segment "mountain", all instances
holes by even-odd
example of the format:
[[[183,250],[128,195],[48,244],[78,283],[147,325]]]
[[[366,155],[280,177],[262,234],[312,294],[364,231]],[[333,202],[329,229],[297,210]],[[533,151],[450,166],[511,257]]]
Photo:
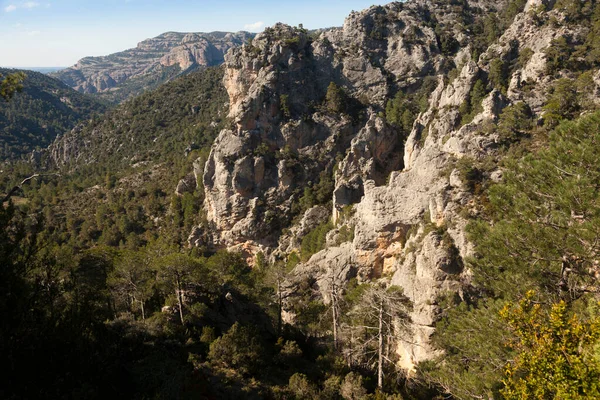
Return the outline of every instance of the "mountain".
[[[467,226],[476,218],[484,219],[488,198],[487,188],[500,181],[504,170],[503,160],[516,151],[535,151],[559,120],[575,118],[598,105],[598,57],[594,31],[599,25],[591,5],[579,8],[573,2],[513,1],[413,1],[377,6],[349,15],[342,28],[327,31],[315,38],[302,29],[279,24],[257,35],[250,44],[231,50],[225,57],[225,86],[229,94],[231,125],[217,136],[204,170],[203,184],[207,224],[196,228],[190,243],[242,252],[251,262],[259,257],[297,264],[286,284],[284,321],[300,325],[308,286],[312,297],[332,306],[333,289],[347,286],[350,280],[388,282],[401,288],[412,304],[409,322],[396,322],[406,328],[396,346],[399,364],[410,371],[441,354],[432,341],[447,298],[463,299],[463,307],[470,305],[468,292],[476,293],[481,287],[473,284],[473,272],[468,261],[477,254],[472,243],[482,238],[469,236]],[[526,287],[502,293],[508,301],[525,295]],[[437,376],[444,386],[468,392],[469,388]],[[455,360],[446,366],[470,368]],[[445,337],[448,354],[456,350]],[[553,274],[560,275],[560,265],[554,264]]]
[[[134,48],[106,56],[84,58],[72,67],[50,74],[80,92],[96,94],[109,101],[119,102],[144,91],[158,86],[178,75],[192,70],[221,64],[225,53],[231,48],[241,45],[254,36],[249,32],[228,33],[222,32],[200,33],[188,33],[168,32],[153,38],[142,41]]]
[[[56,198],[47,222],[61,233],[62,238],[78,248],[91,247],[98,243],[114,246],[120,243],[134,247],[149,241],[170,222],[164,214],[175,197],[184,197],[194,211],[186,213],[186,217],[176,229],[169,228],[173,238],[181,236],[184,243],[194,224],[200,221],[199,206],[203,199],[196,191],[196,174],[201,174],[202,166],[195,159],[207,156],[212,143],[227,121],[227,94],[222,84],[223,67],[209,67],[179,77],[109,110],[101,117],[96,117],[59,136],[48,148],[37,153],[35,172],[60,173],[60,178],[51,179]],[[73,230],[63,231],[62,222],[66,219],[74,222]],[[4,171],[9,178],[14,174],[8,169]],[[129,222],[123,224],[117,222],[124,218]]]
[[[18,322],[3,324],[0,342],[12,357],[12,379],[41,375],[59,398],[74,393],[103,398],[126,392],[133,398],[476,398],[599,398],[599,252],[600,112],[600,6],[594,1],[546,0],[408,0],[351,13],[342,27],[310,33],[301,27],[276,24],[225,55],[223,65],[189,73],[129,101],[57,138],[34,164],[7,166],[0,181],[6,191],[35,171],[49,172],[23,188],[22,214],[43,246],[31,265],[21,260],[29,242],[10,252],[18,238],[3,238],[0,248],[15,267],[2,270],[13,302],[0,303],[4,314]],[[28,360],[37,347],[55,349],[43,364]],[[30,384],[5,385],[10,394],[24,390],[33,398],[40,396]],[[81,348],[94,359],[73,370],[72,362],[81,362]],[[25,280],[11,274],[12,269],[30,271]],[[29,298],[10,288],[31,287]],[[36,337],[63,345],[48,347]],[[44,324],[31,324],[27,318],[39,318]],[[11,337],[25,338],[12,347]]]
[[[96,114],[101,114],[107,110],[106,104],[89,96],[78,93],[61,82],[38,72],[28,71],[22,71],[28,76],[23,83],[23,91],[16,94],[10,102],[0,102],[0,160],[14,159],[26,154],[33,150],[47,147],[58,135],[68,132],[76,125],[81,122],[89,119]],[[0,74],[4,75],[18,71],[10,69],[0,69]]]
[[[67,67],[21,67],[17,69],[28,70],[29,70],[46,74],[53,72],[57,72],[58,71],[63,70]]]

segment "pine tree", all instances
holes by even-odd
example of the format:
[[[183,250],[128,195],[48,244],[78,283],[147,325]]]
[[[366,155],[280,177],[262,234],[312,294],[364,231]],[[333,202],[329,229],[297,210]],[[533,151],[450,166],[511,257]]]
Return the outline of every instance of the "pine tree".
[[[391,362],[391,348],[398,334],[397,328],[402,326],[409,319],[408,312],[411,307],[409,299],[402,294],[401,288],[394,286],[386,287],[379,284],[373,284],[366,288],[350,312],[351,321],[346,327],[346,359],[355,360],[366,366],[376,365],[379,389],[383,386],[384,364]]]
[[[0,97],[5,100],[9,100],[13,96],[15,92],[21,91],[23,87],[22,84],[26,77],[25,73],[19,72],[9,74],[4,77],[0,73]]]
[[[560,311],[558,319],[587,303],[588,299],[598,295],[600,248],[597,244],[600,233],[600,165],[597,161],[600,157],[600,112],[581,117],[578,121],[562,123],[550,136],[547,147],[522,157],[513,157],[504,161],[503,182],[491,187],[486,197],[485,219],[468,225],[469,237],[475,244],[476,256],[468,261],[473,274],[474,291],[481,296],[465,304],[444,306],[448,311],[437,326],[435,340],[446,353],[438,363],[421,366],[423,374],[459,398],[500,396],[503,369],[508,361],[528,349],[506,346],[525,333],[515,328],[519,321],[507,322],[499,319],[499,312],[506,301],[518,301],[530,290],[536,290],[538,302],[550,304],[566,304],[566,311]],[[506,386],[517,390],[516,381]],[[539,322],[547,322],[548,318],[537,317]],[[553,398],[525,396],[520,398]],[[539,326],[542,331],[551,327]]]

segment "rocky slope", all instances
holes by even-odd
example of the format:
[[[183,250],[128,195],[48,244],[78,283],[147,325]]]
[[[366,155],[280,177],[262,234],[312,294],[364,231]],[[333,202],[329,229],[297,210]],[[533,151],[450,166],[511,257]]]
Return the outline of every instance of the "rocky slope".
[[[310,281],[315,295],[328,301],[328,282],[337,279],[341,285],[355,275],[361,280],[384,280],[401,287],[413,303],[410,331],[402,336],[397,351],[406,370],[437,354],[429,340],[439,313],[439,297],[449,292],[463,296],[470,275],[462,260],[473,252],[465,235],[466,217],[472,211],[473,192],[459,166],[459,160],[494,159],[502,142],[494,128],[504,108],[522,101],[530,107],[535,121],[543,114],[542,106],[555,77],[548,74],[546,51],[554,39],[567,35],[581,41],[586,33],[566,24],[561,12],[539,0],[504,2],[479,1],[455,2],[417,0],[374,7],[349,16],[342,27],[310,38],[304,30],[279,24],[258,35],[251,44],[233,49],[225,56],[225,83],[230,99],[231,127],[220,132],[204,169],[205,207],[215,247],[242,251],[249,259],[261,252],[278,261],[299,252],[302,236],[329,218],[322,210],[297,206],[306,201],[306,187],[316,190],[327,176],[334,180],[331,215],[333,229],[326,236],[326,248],[296,267],[287,284],[287,299],[295,296],[297,284]],[[419,96],[426,99],[404,135],[386,114],[386,104],[399,92],[413,101]],[[483,22],[493,12],[507,25],[502,34],[481,46]],[[189,240],[194,245],[207,236],[197,228]],[[491,167],[488,179],[501,179],[501,172]],[[294,311],[290,304],[285,317],[293,322]],[[499,83],[498,64],[507,86]],[[339,235],[342,229],[354,231],[354,235]]]
[[[221,32],[203,33],[189,33],[167,32],[157,37],[141,41],[136,48],[101,57],[86,57],[70,68],[51,74],[76,90],[85,93],[97,93],[110,100],[120,101],[163,83],[178,74],[198,68],[222,64],[225,53],[231,48],[244,43],[254,35],[248,32],[228,33]]]

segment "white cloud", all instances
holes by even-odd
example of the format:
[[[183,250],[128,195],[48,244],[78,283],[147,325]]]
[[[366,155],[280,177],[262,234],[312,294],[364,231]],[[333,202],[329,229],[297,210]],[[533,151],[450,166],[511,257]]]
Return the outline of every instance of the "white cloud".
[[[27,1],[26,2],[22,2],[18,5],[12,4],[9,5],[4,8],[5,13],[6,12],[12,12],[17,10],[18,9],[32,9],[40,6],[40,3],[35,1]],[[50,7],[50,6],[49,2],[46,6],[46,7]]]
[[[249,31],[253,31],[254,32],[259,31],[264,27],[265,23],[261,21],[250,24],[248,24],[244,25],[244,29],[245,29]]]
[[[30,36],[36,36],[40,34],[41,32],[37,30],[33,30],[35,31],[31,31],[27,32],[27,35]]]

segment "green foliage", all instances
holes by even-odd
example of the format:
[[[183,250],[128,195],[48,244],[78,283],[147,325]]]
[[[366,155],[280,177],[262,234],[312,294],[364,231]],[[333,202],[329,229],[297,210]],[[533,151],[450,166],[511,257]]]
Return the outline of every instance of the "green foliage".
[[[411,131],[415,120],[418,114],[426,111],[429,107],[429,97],[431,93],[435,88],[437,84],[435,77],[429,76],[424,78],[419,89],[412,94],[408,95],[402,91],[398,91],[393,99],[389,99],[386,104],[385,113],[386,121],[398,129],[399,142],[403,145]]]
[[[514,142],[527,133],[533,126],[532,114],[528,105],[523,102],[519,102],[505,108],[499,116],[497,132],[502,143],[507,144]]]
[[[463,157],[457,162],[456,167],[459,172],[462,181],[471,193],[479,193],[481,189],[482,174],[481,170],[477,168],[475,160],[469,157]]]
[[[298,264],[301,260],[299,256],[296,251],[292,251],[288,257],[286,264],[286,269],[291,270]]]
[[[289,118],[291,117],[291,113],[289,105],[289,95],[285,94],[284,95],[280,95],[280,108],[285,118]]]
[[[534,51],[530,48],[526,48],[522,49],[519,54],[518,61],[518,65],[522,68],[524,68],[531,59],[531,58],[534,54]]]
[[[246,263],[239,254],[231,253],[224,251],[219,251],[208,259],[206,263],[207,268],[211,271],[211,275],[215,278],[219,285],[229,285],[237,287],[241,290],[243,290],[252,286],[250,271],[251,271]]]
[[[385,115],[387,121],[399,129],[399,135],[402,142],[406,140],[412,128],[416,116],[415,114],[417,110],[414,103],[409,100],[402,91],[399,91],[394,98],[387,101]]]
[[[147,253],[127,250],[121,253],[114,264],[114,268],[108,274],[107,279],[107,283],[112,292],[118,308],[126,309],[135,314],[139,312],[142,319],[146,319],[145,310],[145,304],[149,301],[153,294],[153,286],[155,282],[156,275],[152,269],[152,262]]]
[[[26,75],[22,72],[15,72],[5,75],[0,73],[0,96],[5,100],[9,100],[13,96],[15,92],[20,92],[23,88],[22,82],[26,79]]]
[[[544,120],[544,125],[550,128],[557,126],[559,122],[565,119],[572,118],[579,109],[579,105],[576,88],[573,81],[567,78],[562,78],[555,81],[551,89],[551,91],[546,103],[543,108],[544,112],[543,116]]]
[[[355,231],[354,226],[343,225],[339,230],[338,237],[338,244],[340,244],[346,242],[352,242],[354,239]]]
[[[326,169],[320,173],[317,182],[304,188],[303,193],[299,200],[295,209],[293,209],[293,213],[299,215],[303,215],[304,212],[314,206],[319,205],[327,205],[332,201],[333,193],[335,183],[330,169]]]
[[[248,326],[244,326],[236,322],[229,330],[228,332],[211,343],[208,357],[211,362],[224,367],[237,370],[240,374],[249,374],[256,373],[264,363],[265,352],[265,348],[259,333],[256,328]]]
[[[183,76],[127,102],[106,114],[101,120],[93,120],[81,129],[80,135],[89,139],[89,145],[80,149],[79,160],[96,160],[91,168],[98,169],[102,166],[110,167],[112,171],[124,168],[143,161],[149,161],[156,163],[168,161],[175,156],[180,158],[190,146],[199,149],[205,146],[210,146],[224,123],[223,104],[227,103],[227,95],[222,83],[223,69],[216,67]],[[83,172],[85,167],[81,164],[69,165]],[[121,146],[113,146],[116,140]]]
[[[518,160],[507,161],[507,170],[504,176],[505,183],[491,187],[489,195],[491,216],[496,220],[493,229],[486,228],[483,222],[473,226],[473,237],[478,237],[480,257],[474,265],[486,275],[481,275],[480,284],[499,293],[516,295],[521,287],[537,288],[539,295],[569,297],[582,290],[587,274],[586,269],[595,259],[595,250],[590,245],[600,228],[598,205],[593,184],[600,176],[600,171],[596,165],[598,132],[600,124],[600,115],[596,113],[581,118],[576,122],[562,124],[551,134],[548,148]],[[569,273],[560,271],[568,267]],[[496,243],[504,243],[500,248]]]
[[[473,120],[473,118],[483,110],[482,103],[483,100],[487,94],[487,90],[485,84],[481,79],[477,79],[469,94],[469,100],[465,100],[461,105],[459,109],[459,112],[462,117],[461,122],[462,125],[469,123]]]
[[[159,88],[163,85],[188,73],[194,73],[194,66],[191,70],[182,71],[179,65],[176,64],[171,66],[165,66],[161,65],[155,66],[150,73],[141,74],[138,76],[129,78],[119,85],[117,90],[110,90],[94,94],[95,97],[113,104],[119,104],[139,96],[150,90],[155,90]]]
[[[570,45],[565,37],[562,36],[552,40],[549,47],[545,50],[546,60],[546,74],[553,75],[563,69],[568,68],[568,62],[570,58],[573,46]]]
[[[327,109],[331,112],[340,114],[347,112],[348,100],[347,96],[343,88],[337,85],[333,82],[331,82],[328,87],[325,99],[325,105]]]
[[[317,389],[311,384],[306,375],[300,373],[296,373],[290,377],[288,385],[289,390],[294,394],[294,398],[298,400],[311,400],[317,398]]]
[[[59,244],[67,243],[75,249],[87,248],[99,242],[106,245],[136,249],[155,239],[158,231],[178,246],[186,243],[192,227],[205,224],[200,207],[204,199],[202,181],[194,193],[186,193],[181,196],[170,195],[162,188],[175,188],[180,178],[191,175],[193,161],[198,160],[197,165],[203,166],[208,156],[210,144],[223,124],[224,106],[227,96],[221,83],[222,69],[210,68],[205,71],[190,74],[122,105],[107,114],[104,119],[94,118],[75,135],[70,134],[69,142],[78,153],[72,156],[59,177],[50,175],[34,182],[24,189],[29,200],[27,206],[28,212],[47,215],[47,228]],[[1,185],[6,192],[23,178],[32,174],[31,167],[19,164],[5,168]],[[12,99],[16,103],[25,93]],[[89,146],[77,141],[89,142]]]
[[[538,399],[556,398],[561,399],[589,399],[600,398],[600,361],[594,354],[594,347],[600,344],[600,317],[589,321],[583,321],[577,316],[569,312],[567,304],[563,301],[553,304],[548,313],[536,300],[534,292],[530,292],[516,305],[506,305],[501,312],[502,319],[508,323],[516,338],[511,342],[511,346],[517,353],[515,359],[507,365],[502,395],[506,400],[527,398]]]
[[[486,214],[490,221],[474,221],[468,226],[469,238],[474,242],[477,256],[469,261],[477,297],[469,300],[472,305],[450,306],[448,313],[437,326],[436,341],[447,352],[440,364],[423,366],[424,373],[451,393],[460,397],[497,396],[502,387],[502,369],[511,358],[517,363],[510,367],[506,396],[530,390],[556,390],[552,382],[572,379],[555,371],[565,366],[562,356],[551,351],[553,346],[566,343],[552,332],[564,322],[567,315],[563,308],[557,315],[556,324],[544,313],[511,313],[518,318],[508,325],[499,319],[498,313],[506,301],[514,301],[523,297],[533,288],[537,293],[536,304],[565,302],[569,309],[577,309],[588,302],[587,288],[597,285],[594,263],[598,256],[594,243],[600,232],[600,211],[594,182],[600,180],[600,171],[597,166],[600,114],[594,113],[560,125],[550,136],[548,147],[534,153],[504,161],[503,182],[491,187],[487,194]],[[534,345],[518,341],[532,336],[557,338]],[[536,379],[549,379],[550,386],[526,385],[528,373]],[[532,391],[520,398],[549,398],[554,396],[536,397]],[[572,341],[566,349],[578,348]],[[560,390],[574,387],[570,383]],[[510,340],[514,347],[506,347]],[[515,352],[523,355],[515,358]]]
[[[445,311],[440,321],[436,325],[436,332],[433,339],[435,345],[445,350],[445,355],[440,359],[419,364],[419,374],[429,381],[438,385],[459,398],[468,398],[479,396],[490,398],[497,398],[501,385],[501,374],[507,360],[512,354],[506,344],[511,334],[499,317],[499,312],[505,304],[501,301],[487,300],[481,302],[476,306],[469,306],[465,303],[456,304],[457,299],[452,298],[446,299],[440,299],[438,303]]]
[[[472,59],[476,61],[483,52],[493,43],[497,40],[500,36],[512,23],[516,15],[523,11],[526,4],[526,0],[510,0],[504,7],[500,7],[497,12],[491,11],[481,18],[478,18],[472,15],[469,19],[468,25],[474,34],[470,42],[473,48]]]
[[[566,17],[566,22],[571,24],[576,23],[580,23],[589,18],[595,5],[595,2],[590,0],[575,1],[567,0],[558,0],[554,3],[553,10],[560,10],[562,14]]]
[[[67,133],[79,123],[87,120],[96,113],[104,113],[108,107],[98,101],[77,92],[60,82],[45,75],[31,71],[26,75],[21,71],[0,69],[0,77],[7,75],[1,82],[0,97],[9,98],[17,89],[20,93],[12,98],[10,102],[0,102],[0,159],[15,159],[34,150],[47,147],[59,135]]]
[[[321,224],[314,229],[303,237],[301,247],[301,259],[304,261],[308,260],[312,255],[325,248],[326,238],[327,233],[333,229],[333,225],[331,221],[326,222]]]
[[[363,385],[363,377],[359,374],[354,372],[350,372],[345,376],[340,388],[340,393],[345,400],[367,400],[367,392]]]
[[[494,88],[499,90],[505,94],[507,89],[508,83],[508,69],[506,63],[502,59],[498,58],[494,58],[490,63],[489,70],[489,76],[488,76],[490,83]]]

